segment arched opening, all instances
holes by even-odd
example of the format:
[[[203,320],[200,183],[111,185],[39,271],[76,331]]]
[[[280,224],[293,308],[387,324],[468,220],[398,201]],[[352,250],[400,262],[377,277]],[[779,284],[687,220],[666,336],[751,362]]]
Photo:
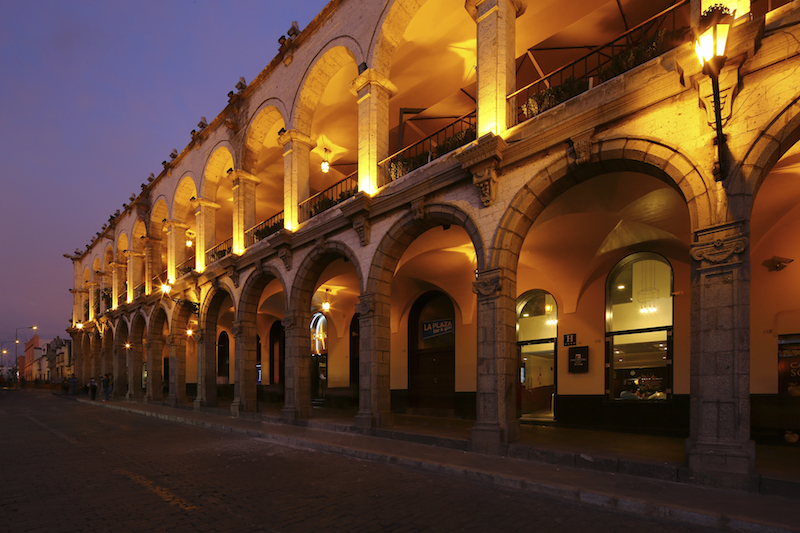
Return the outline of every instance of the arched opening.
[[[173,237],[175,241],[175,269],[173,282],[195,269],[195,252],[197,231],[196,220],[196,211],[192,204],[192,199],[196,199],[197,191],[194,181],[191,176],[185,176],[181,181],[176,190],[173,202],[173,208],[172,219],[176,225],[169,227],[167,231],[176,233]]]
[[[323,313],[317,312],[312,317],[310,325],[310,332],[311,354],[312,359],[311,368],[311,392],[312,404],[316,402],[323,404],[327,391],[328,371],[328,323],[327,319]]]
[[[224,257],[230,253],[232,248],[233,222],[233,198],[232,181],[229,175],[234,169],[234,162],[232,154],[227,147],[220,147],[215,150],[209,159],[204,172],[202,189],[203,199],[215,204],[214,206],[201,206],[200,209],[205,210],[205,241],[204,245],[206,256],[205,262],[206,266]]]
[[[243,156],[243,169],[261,181],[255,187],[255,225],[245,229],[245,245],[250,246],[278,230],[283,228],[284,192],[284,162],[283,147],[278,143],[279,132],[285,128],[285,122],[278,109],[273,106],[267,106],[258,111],[248,127]]]
[[[226,331],[219,332],[217,343],[217,385],[228,385],[230,380],[230,362],[231,358],[229,337]]]
[[[800,431],[800,365],[800,288],[796,282],[800,255],[800,153],[800,143],[795,143],[777,162],[763,181],[754,200],[750,222],[751,264],[750,309],[750,359],[751,433],[758,442],[773,444],[785,443]]]
[[[113,374],[114,396],[120,398],[126,397],[128,391],[127,350],[125,346],[129,341],[129,334],[127,322],[121,318],[117,324],[114,347]]]
[[[136,299],[145,295],[146,286],[145,282],[146,270],[146,250],[147,228],[145,222],[141,218],[136,221],[133,230],[128,255],[130,256],[129,267],[132,270],[128,273],[133,287],[133,292],[132,299]]]
[[[672,268],[665,259],[657,254],[643,252],[630,255],[618,263],[610,272],[606,287],[606,359],[608,368],[607,388],[610,400],[666,400],[672,396],[673,324],[673,283]]]
[[[233,322],[235,314],[232,297],[226,291],[219,291],[210,295],[211,299],[207,307],[202,336],[205,344],[203,351],[204,359],[198,362],[198,397],[203,406],[216,407],[221,400],[226,404],[233,400],[235,384],[236,340],[232,335]]]
[[[685,200],[672,185],[656,177],[632,171],[608,173],[598,168],[596,176],[585,179],[554,197],[544,208],[526,215],[534,221],[525,234],[520,250],[516,276],[518,297],[536,288],[548,292],[558,304],[556,350],[554,415],[560,423],[652,431],[684,435],[688,432],[690,369],[691,298],[690,214]],[[618,401],[623,386],[652,377],[651,402]],[[657,313],[639,313],[638,298],[649,301],[656,290],[664,302],[656,302]],[[635,307],[631,320],[623,320],[622,304]],[[651,321],[669,309],[669,321],[654,326]],[[644,344],[653,340],[657,351],[645,357]],[[632,351],[630,360],[618,361],[625,350]],[[663,285],[664,268],[672,281]],[[636,348],[642,354],[637,362],[632,358]],[[666,346],[674,356],[663,360]],[[613,303],[624,295],[628,302]],[[639,257],[649,261],[636,262]],[[660,386],[653,385],[660,378]]]
[[[116,243],[115,266],[115,291],[117,295],[117,299],[114,303],[114,309],[128,302],[127,260],[129,247],[127,235],[123,233],[118,236]]]
[[[545,291],[536,289],[521,295],[517,301],[517,341],[519,361],[518,411],[521,418],[527,420],[552,420],[555,415],[557,357],[556,350],[558,314],[557,304],[553,296]]]
[[[149,246],[152,248],[150,252],[152,260],[152,272],[151,286],[155,292],[161,284],[168,282],[167,271],[168,251],[167,236],[165,232],[168,228],[167,224],[169,215],[168,211],[167,204],[164,198],[159,198],[152,209],[150,217],[150,225]]]
[[[285,380],[285,335],[283,326],[280,321],[275,321],[270,329],[269,336],[269,352],[268,371],[264,375],[268,379],[267,384],[273,386],[276,398],[272,401],[283,403],[284,398]]]

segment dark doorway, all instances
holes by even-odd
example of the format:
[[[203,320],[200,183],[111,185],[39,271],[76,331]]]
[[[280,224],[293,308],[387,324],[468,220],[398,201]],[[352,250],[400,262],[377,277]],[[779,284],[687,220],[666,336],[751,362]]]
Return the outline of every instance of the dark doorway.
[[[280,384],[284,383],[285,354],[285,340],[284,329],[280,321],[276,320],[271,327],[269,337],[269,366],[266,377],[269,384]]]
[[[408,401],[409,408],[416,413],[437,416],[453,416],[455,407],[455,314],[452,302],[447,295],[439,291],[431,291],[420,296],[412,307],[409,314]]]

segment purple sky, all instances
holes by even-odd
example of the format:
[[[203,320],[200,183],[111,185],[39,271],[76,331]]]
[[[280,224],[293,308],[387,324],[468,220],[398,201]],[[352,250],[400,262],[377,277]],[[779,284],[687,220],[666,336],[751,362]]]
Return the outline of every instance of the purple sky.
[[[243,75],[249,84],[277,53],[279,39],[296,19],[303,30],[328,0],[279,1],[275,0],[87,0],[0,0],[0,157],[2,184],[0,199],[0,341],[11,351],[16,328],[37,324],[41,338],[65,337],[71,313],[72,262],[61,255],[83,248],[113,212],[127,202],[151,172],[158,175],[172,148],[184,149],[201,115],[211,121],[227,104],[227,95]],[[33,331],[20,330],[20,339],[27,340]]]

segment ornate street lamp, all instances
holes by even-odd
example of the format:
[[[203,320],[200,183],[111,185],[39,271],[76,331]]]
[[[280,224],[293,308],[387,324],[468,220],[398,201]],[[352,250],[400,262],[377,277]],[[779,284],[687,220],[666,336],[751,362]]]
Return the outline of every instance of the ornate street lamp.
[[[725,49],[729,32],[734,18],[729,8],[721,5],[713,5],[703,13],[700,19],[699,34],[695,43],[695,51],[704,73],[711,78],[713,95],[718,153],[718,168],[714,170],[718,181],[726,178],[728,171],[724,148],[726,142],[722,127],[719,79],[719,75],[726,61]]]

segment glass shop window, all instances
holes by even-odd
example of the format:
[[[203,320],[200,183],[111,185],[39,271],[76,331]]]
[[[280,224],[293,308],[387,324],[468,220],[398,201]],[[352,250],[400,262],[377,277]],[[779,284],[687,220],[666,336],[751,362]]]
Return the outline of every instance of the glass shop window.
[[[662,257],[653,253],[636,253],[625,258],[614,267],[608,277],[606,291],[606,332],[607,394],[612,400],[649,401],[664,400],[671,396],[672,367],[673,277],[671,265]]]

